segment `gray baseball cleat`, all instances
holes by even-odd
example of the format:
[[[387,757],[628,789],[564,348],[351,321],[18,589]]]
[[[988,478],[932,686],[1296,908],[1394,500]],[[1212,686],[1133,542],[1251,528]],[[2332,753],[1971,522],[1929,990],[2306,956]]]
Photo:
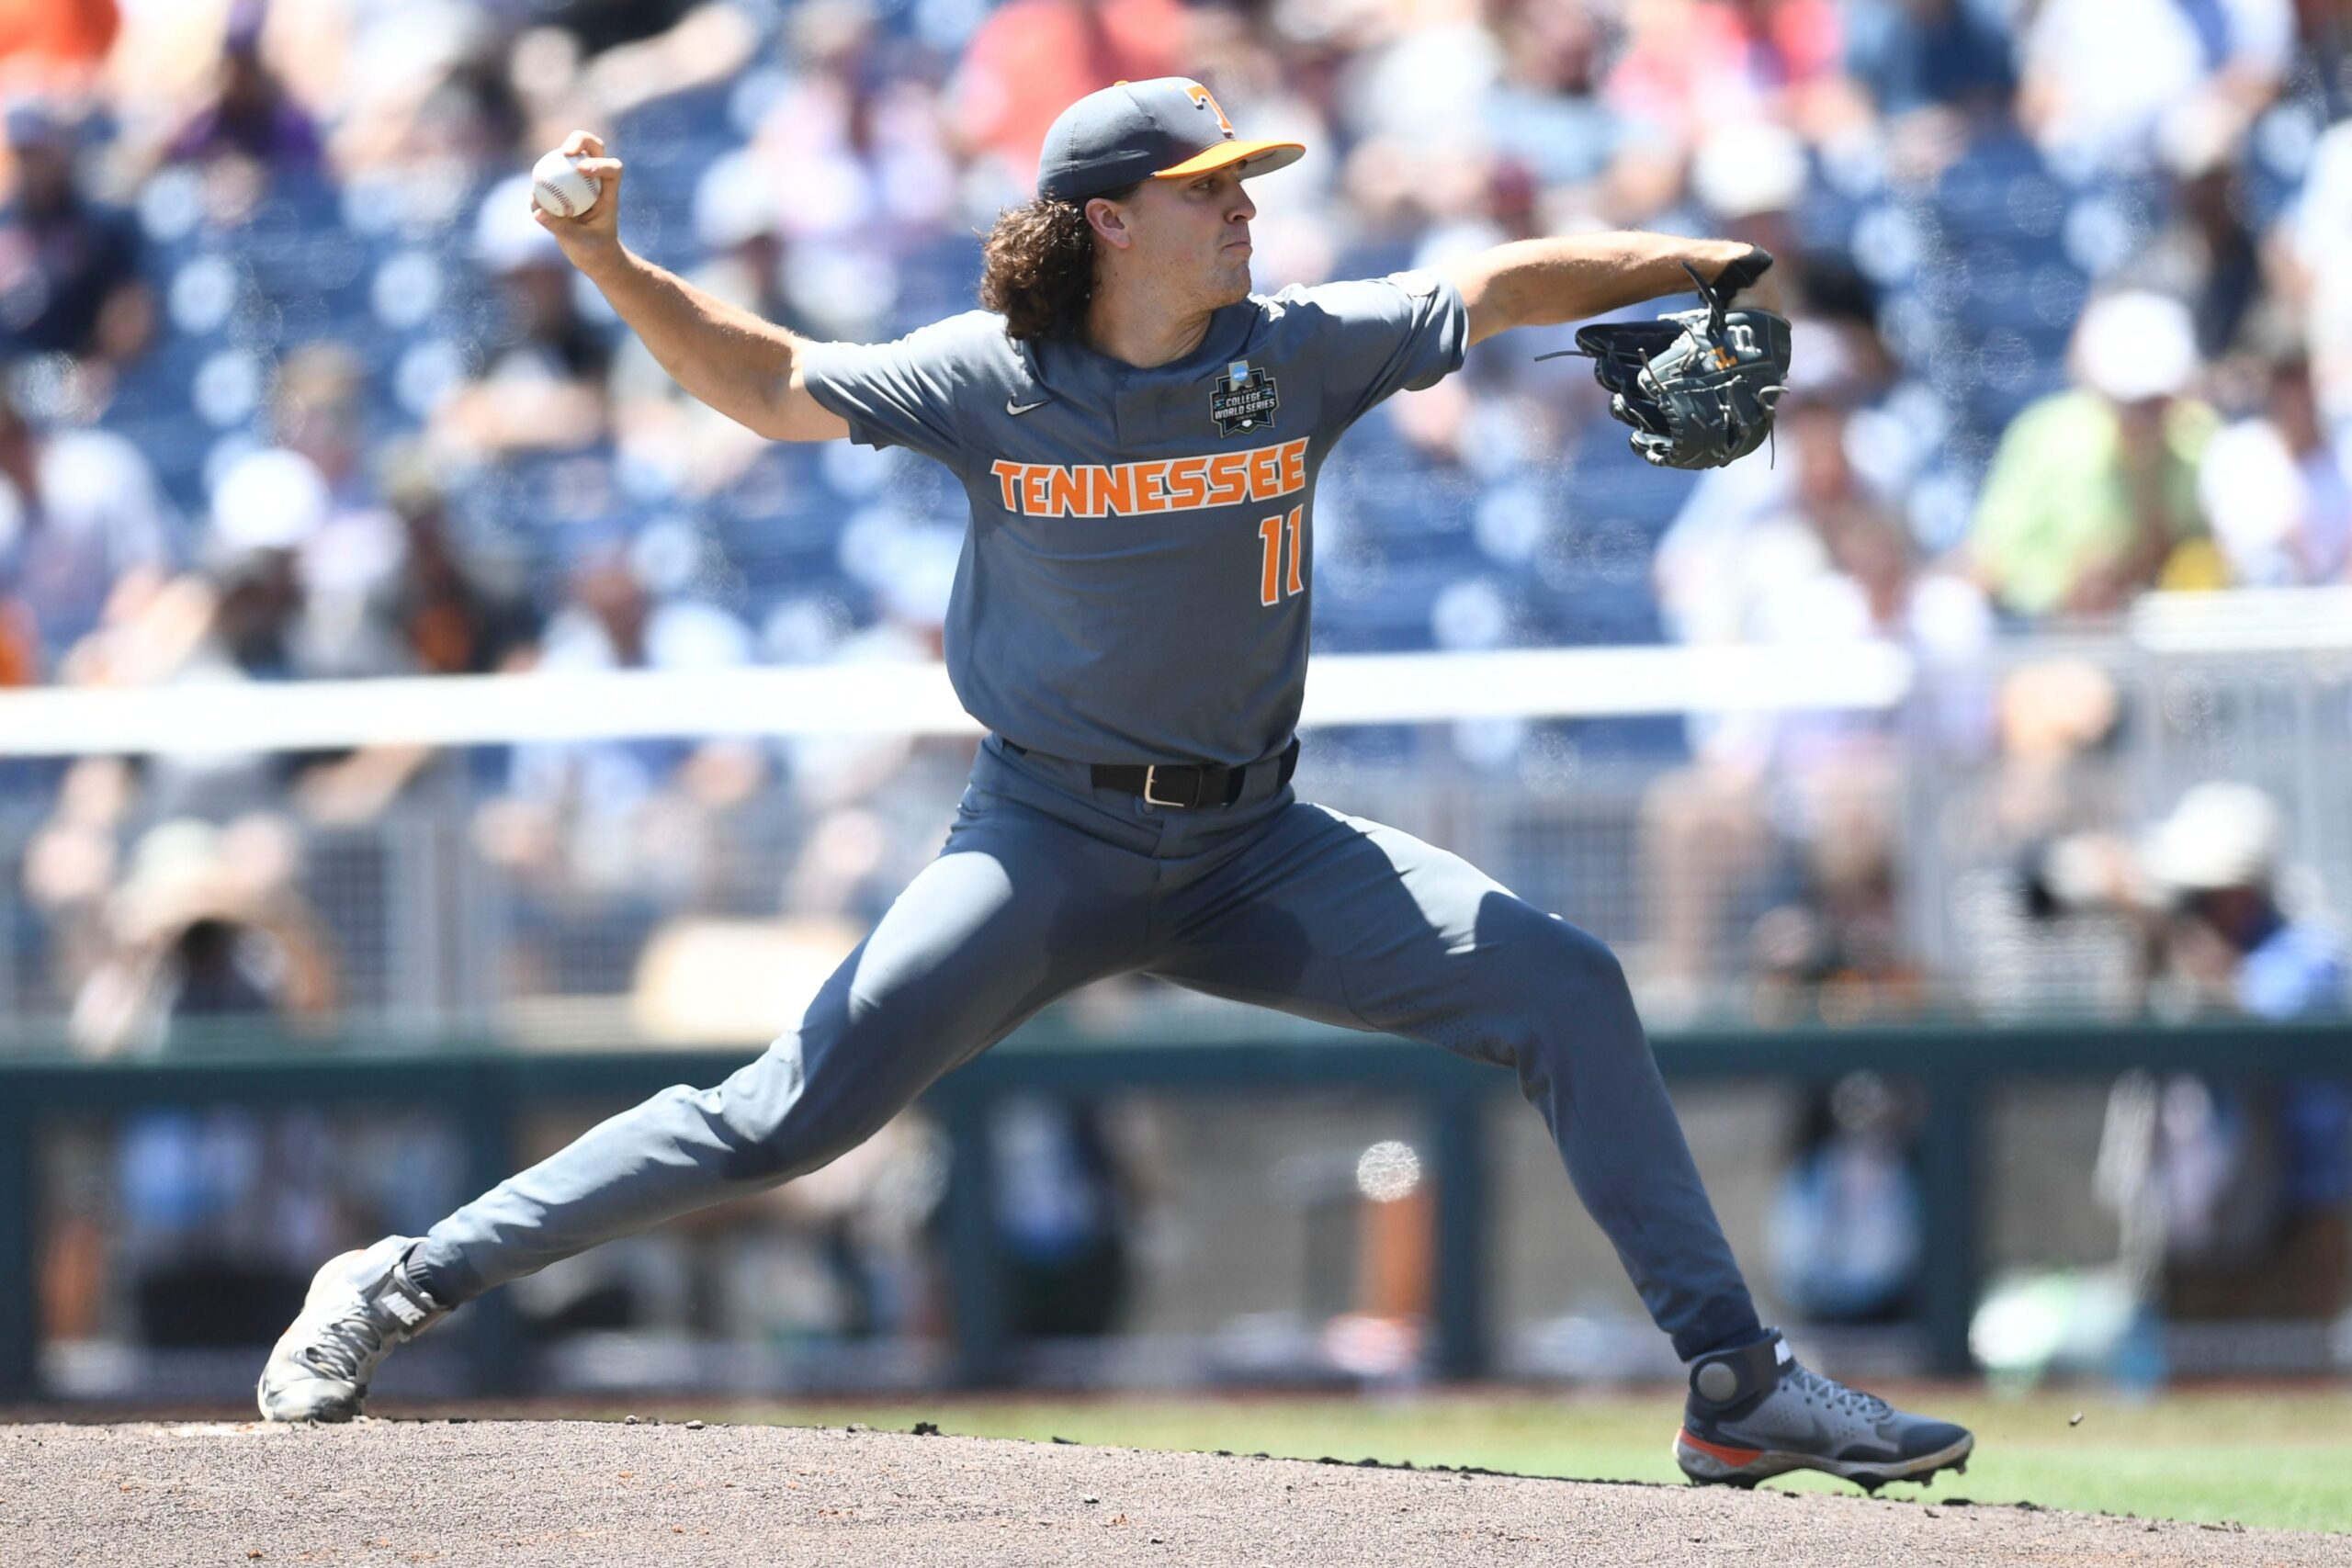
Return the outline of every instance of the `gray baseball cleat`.
[[[330,1260],[315,1274],[300,1314],[274,1347],[257,1384],[257,1402],[263,1417],[277,1421],[347,1421],[359,1415],[371,1376],[393,1346],[408,1341],[449,1311],[410,1280],[401,1260],[417,1237],[390,1236],[363,1250],[347,1252]]]
[[[1871,1492],[1891,1480],[1928,1482],[1942,1468],[1963,1471],[1973,1446],[1973,1434],[1958,1426],[1896,1410],[1883,1401],[1813,1371],[1796,1361],[1778,1330],[1758,1345],[1701,1357],[1692,1363],[1685,1417],[1673,1447],[1676,1461],[1693,1483],[1752,1487],[1760,1480],[1804,1468],[1842,1477]]]

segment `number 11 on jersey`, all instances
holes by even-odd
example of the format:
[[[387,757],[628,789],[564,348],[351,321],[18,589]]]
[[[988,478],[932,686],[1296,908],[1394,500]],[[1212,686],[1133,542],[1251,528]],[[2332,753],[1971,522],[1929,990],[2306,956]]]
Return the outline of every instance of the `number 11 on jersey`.
[[[1274,606],[1285,593],[1293,596],[1303,592],[1302,565],[1303,505],[1292,508],[1287,516],[1269,516],[1261,521],[1259,530],[1262,543],[1261,604]],[[1288,536],[1287,573],[1283,572],[1284,533]]]

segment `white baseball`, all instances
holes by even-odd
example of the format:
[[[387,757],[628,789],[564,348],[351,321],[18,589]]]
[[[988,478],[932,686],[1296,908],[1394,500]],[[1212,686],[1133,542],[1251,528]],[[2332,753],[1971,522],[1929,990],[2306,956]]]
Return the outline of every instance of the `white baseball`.
[[[531,171],[534,201],[540,209],[557,217],[576,218],[592,209],[601,194],[601,182],[580,172],[577,166],[578,160],[560,151],[550,151],[538,160]]]

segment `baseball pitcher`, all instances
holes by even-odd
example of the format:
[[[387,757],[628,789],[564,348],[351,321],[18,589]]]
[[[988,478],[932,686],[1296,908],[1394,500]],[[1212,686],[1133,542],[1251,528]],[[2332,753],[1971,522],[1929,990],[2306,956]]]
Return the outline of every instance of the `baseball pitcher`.
[[[1297,161],[1301,145],[1240,138],[1206,87],[1170,78],[1115,85],[1070,105],[1046,137],[1035,199],[1003,214],[985,245],[984,306],[880,345],[808,342],[702,293],[625,250],[616,230],[624,164],[584,131],[566,143],[605,197],[583,216],[538,220],[686,390],[767,438],[909,446],[960,479],[971,508],[944,636],[954,688],[988,731],[944,849],[766,1053],[712,1089],[669,1089],[459,1209],[420,1237],[395,1236],[327,1262],[260,1377],[259,1408],[274,1420],[350,1418],[384,1355],[465,1301],[614,1237],[815,1170],[867,1138],[933,1081],[1086,981],[1133,971],[1353,1029],[1398,1032],[1511,1070],[1552,1134],[1574,1185],[1690,1373],[1675,1455],[1693,1481],[1740,1483],[1804,1467],[1874,1486],[1962,1464],[1973,1444],[1966,1429],[1905,1413],[1806,1369],[1759,1319],[1689,1155],[1617,962],[1598,940],[1521,899],[1457,856],[1388,827],[1296,799],[1290,785],[1308,649],[1317,479],[1338,440],[1376,403],[1457,370],[1469,345],[1514,327],[1566,322],[1698,286],[1702,310],[1579,334],[1640,456],[1694,468],[1732,460],[1765,439],[1788,360],[1788,322],[1755,296],[1771,258],[1747,245],[1632,232],[1514,242],[1439,269],[1252,294],[1250,179]]]

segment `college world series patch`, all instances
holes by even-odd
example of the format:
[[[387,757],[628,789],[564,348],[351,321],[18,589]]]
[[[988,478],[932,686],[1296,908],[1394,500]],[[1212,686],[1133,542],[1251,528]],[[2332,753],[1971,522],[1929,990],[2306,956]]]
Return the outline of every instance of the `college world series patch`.
[[[1212,414],[1222,436],[1272,427],[1279,400],[1275,378],[1262,367],[1252,367],[1246,359],[1229,362],[1225,375],[1215,380],[1211,401]]]

